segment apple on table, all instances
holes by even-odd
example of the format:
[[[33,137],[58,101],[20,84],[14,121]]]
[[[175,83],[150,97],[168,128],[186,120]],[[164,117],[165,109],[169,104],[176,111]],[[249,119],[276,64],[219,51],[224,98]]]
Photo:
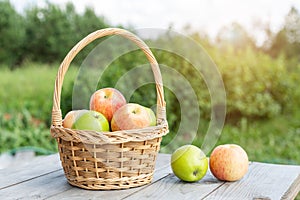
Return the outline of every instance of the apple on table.
[[[249,162],[247,153],[246,152],[241,146],[234,144],[223,144],[225,145],[220,145],[215,148],[212,152],[210,156],[209,162],[209,166],[212,173],[217,179],[224,181],[235,181],[239,180],[247,173],[248,169]]]
[[[208,160],[206,156],[203,151],[199,148],[193,145],[184,145],[175,150],[171,157],[171,166],[172,170],[177,177],[182,180],[188,182],[193,182],[201,180],[205,175],[207,173],[208,167]]]

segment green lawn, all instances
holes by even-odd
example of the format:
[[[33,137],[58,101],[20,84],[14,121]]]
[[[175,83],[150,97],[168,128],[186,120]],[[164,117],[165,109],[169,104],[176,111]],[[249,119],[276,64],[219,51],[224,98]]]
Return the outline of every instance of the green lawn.
[[[1,78],[0,81],[0,138],[0,152],[9,151],[23,146],[40,147],[39,151],[42,153],[49,151],[56,151],[55,141],[51,138],[49,130],[49,124],[51,119],[52,99],[54,87],[54,82],[59,65],[34,64],[30,63],[14,71],[6,69],[0,69]],[[64,87],[68,88],[77,72],[76,69],[71,68],[65,78]],[[63,88],[63,94],[66,92]]]
[[[57,71],[59,65],[51,65],[27,64],[29,65],[14,71],[10,71],[5,69],[0,69],[1,78],[0,81],[1,88],[0,89],[0,152],[8,151],[25,146],[31,146],[41,153],[48,153],[56,151],[56,145],[54,139],[50,137],[49,124],[51,116],[52,97],[54,86],[54,82]],[[256,161],[267,162],[291,164],[300,164],[300,111],[294,110],[296,112],[278,116],[271,119],[257,120],[249,120],[242,118],[235,124],[226,124],[219,139],[218,144],[225,143],[236,143],[244,147],[248,153],[250,160]],[[63,95],[72,88],[72,82],[77,72],[77,68],[71,68],[66,77],[64,84]],[[194,140],[194,144],[201,146],[202,138],[199,137]],[[207,127],[208,122],[201,121],[203,128]],[[168,141],[171,134],[162,140]],[[182,144],[172,144],[177,146]]]

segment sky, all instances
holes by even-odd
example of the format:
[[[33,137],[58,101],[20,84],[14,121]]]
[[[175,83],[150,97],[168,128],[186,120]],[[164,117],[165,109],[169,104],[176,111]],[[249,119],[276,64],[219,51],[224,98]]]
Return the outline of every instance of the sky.
[[[193,30],[200,30],[205,32],[213,38],[223,26],[229,25],[233,22],[237,22],[241,24],[254,35],[256,30],[254,23],[269,24],[270,28],[275,32],[279,30],[283,24],[284,18],[292,6],[296,7],[300,12],[300,0],[150,0],[72,0],[48,0],[49,2],[62,5],[69,1],[73,3],[78,12],[83,12],[86,6],[92,7],[98,15],[102,15],[113,25],[130,25],[137,29],[144,28],[157,28],[166,29],[171,26],[178,31],[182,31],[186,25],[190,25]],[[42,6],[47,1],[39,0],[9,0],[20,13],[26,7],[36,4]]]

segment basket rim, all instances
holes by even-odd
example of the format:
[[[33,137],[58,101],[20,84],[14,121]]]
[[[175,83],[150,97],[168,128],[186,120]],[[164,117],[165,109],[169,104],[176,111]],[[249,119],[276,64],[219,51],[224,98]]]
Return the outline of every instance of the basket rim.
[[[167,121],[163,121],[160,125],[145,127],[145,128],[125,130],[113,131],[102,132],[90,130],[80,130],[61,127],[51,126],[50,130],[52,137],[57,138],[61,138],[67,141],[80,142],[86,144],[100,144],[98,145],[107,144],[119,144],[127,142],[140,142],[149,140],[157,138],[164,136],[169,133]]]

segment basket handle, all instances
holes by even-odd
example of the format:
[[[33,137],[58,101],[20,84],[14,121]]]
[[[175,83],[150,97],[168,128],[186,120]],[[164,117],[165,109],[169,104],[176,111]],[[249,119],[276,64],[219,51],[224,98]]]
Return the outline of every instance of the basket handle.
[[[164,95],[162,79],[160,71],[159,66],[155,58],[150,49],[142,40],[132,33],[123,29],[117,28],[105,28],[107,29],[102,29],[91,33],[84,38],[75,45],[69,52],[64,59],[59,68],[56,78],[53,98],[52,117],[52,126],[58,127],[62,127],[62,115],[60,107],[60,100],[63,81],[70,64],[76,55],[86,46],[90,43],[99,38],[110,35],[119,35],[132,41],[143,51],[151,65],[152,72],[153,72],[156,85],[157,99],[157,113],[156,111],[157,118],[157,124],[159,125],[166,121],[166,108],[165,110],[166,105],[164,99]]]

